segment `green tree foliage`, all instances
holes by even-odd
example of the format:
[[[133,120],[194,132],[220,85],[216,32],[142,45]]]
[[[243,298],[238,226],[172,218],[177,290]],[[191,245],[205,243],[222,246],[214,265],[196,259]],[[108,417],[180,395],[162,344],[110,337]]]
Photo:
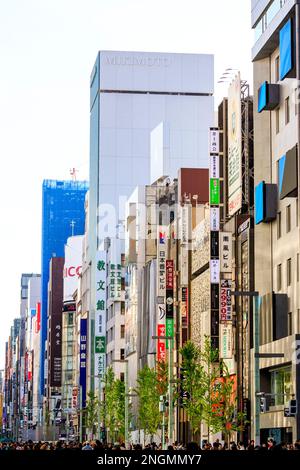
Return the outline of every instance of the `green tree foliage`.
[[[188,340],[180,351],[182,358],[182,374],[181,379],[182,401],[182,405],[185,409],[189,420],[192,434],[196,433],[200,428],[204,413],[206,396],[205,389],[207,380],[204,368],[201,362],[201,353],[198,347]]]
[[[161,424],[162,417],[159,408],[159,401],[162,389],[164,390],[163,382],[157,370],[156,370],[147,366],[138,371],[136,394],[137,393],[139,399],[138,414],[139,425],[141,429],[143,429],[146,434],[153,436],[157,431]]]
[[[99,402],[97,398],[91,390],[89,393],[88,391],[88,397],[86,403],[86,425],[88,429],[89,429],[91,433],[93,439],[95,432],[95,424],[97,421],[98,417],[97,415],[99,407]]]

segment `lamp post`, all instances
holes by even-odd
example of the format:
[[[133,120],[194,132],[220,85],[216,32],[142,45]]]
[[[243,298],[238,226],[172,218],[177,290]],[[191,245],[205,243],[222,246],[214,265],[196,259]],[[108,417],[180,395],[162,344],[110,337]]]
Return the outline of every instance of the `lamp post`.
[[[169,405],[168,428],[168,440],[169,444],[171,443],[173,435],[173,377],[172,379],[173,371],[173,342],[174,338],[171,336],[152,336],[152,339],[167,340],[169,341],[169,352],[168,379],[168,389]]]
[[[128,443],[129,438],[129,403],[128,382],[128,360],[126,359],[115,359],[111,362],[118,363],[125,363],[125,373],[124,377],[125,391],[125,446],[127,449],[129,442]]]

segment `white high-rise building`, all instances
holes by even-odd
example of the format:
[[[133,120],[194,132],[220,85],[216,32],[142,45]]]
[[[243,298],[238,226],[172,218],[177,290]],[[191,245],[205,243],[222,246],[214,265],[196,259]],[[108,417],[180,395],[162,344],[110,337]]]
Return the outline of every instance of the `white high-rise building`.
[[[103,248],[103,242],[106,237],[115,238],[119,222],[125,218],[125,204],[128,197],[138,185],[146,185],[151,183],[151,148],[158,156],[167,153],[166,168],[170,177],[176,177],[179,167],[196,168],[208,168],[208,128],[214,124],[213,102],[214,80],[214,59],[212,55],[141,52],[99,51],[92,71],[90,85],[90,182],[88,226],[88,262],[90,266],[91,291],[89,320],[93,322],[95,313],[95,267],[93,263],[97,249]],[[155,130],[163,127],[163,138],[150,134]],[[89,366],[91,377],[94,373],[92,360]]]

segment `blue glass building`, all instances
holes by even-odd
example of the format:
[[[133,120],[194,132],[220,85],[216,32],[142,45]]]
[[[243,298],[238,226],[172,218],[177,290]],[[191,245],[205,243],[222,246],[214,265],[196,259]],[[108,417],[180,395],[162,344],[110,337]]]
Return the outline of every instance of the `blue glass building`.
[[[84,234],[85,220],[85,212],[84,208],[85,200],[85,196],[88,189],[88,182],[84,181],[68,181],[44,180],[42,188],[42,249],[41,258],[42,262],[41,271],[41,351],[40,362],[41,366],[40,373],[40,394],[44,395],[44,368],[45,342],[47,338],[47,306],[49,271],[49,262],[52,257],[64,257],[64,246],[69,236],[76,235],[80,235]]]

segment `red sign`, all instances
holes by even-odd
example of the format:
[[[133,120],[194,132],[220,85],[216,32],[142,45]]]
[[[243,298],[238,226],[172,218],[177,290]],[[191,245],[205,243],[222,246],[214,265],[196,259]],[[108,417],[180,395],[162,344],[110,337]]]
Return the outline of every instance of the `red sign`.
[[[174,265],[173,260],[166,260],[166,289],[173,289],[174,281]]]
[[[78,267],[72,266],[68,267],[65,267],[64,270],[64,277],[75,277],[75,276],[79,277],[81,273],[82,267],[83,266],[76,266]]]
[[[165,361],[166,359],[166,353],[165,340],[159,339],[158,338],[157,345],[157,360],[160,361]],[[159,324],[157,327],[157,332],[159,337],[163,337],[166,336],[166,331],[165,324]]]
[[[35,329],[35,333],[38,333],[40,331],[41,325],[41,305],[39,301],[36,305],[36,316]]]

